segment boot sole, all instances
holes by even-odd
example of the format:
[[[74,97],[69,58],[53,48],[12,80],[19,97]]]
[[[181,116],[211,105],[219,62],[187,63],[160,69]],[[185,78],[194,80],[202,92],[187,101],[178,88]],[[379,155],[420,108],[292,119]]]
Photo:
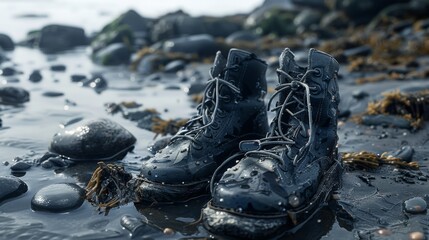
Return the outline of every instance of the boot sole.
[[[294,209],[288,210],[286,214],[272,215],[257,215],[241,213],[226,209],[219,208],[214,206],[209,202],[202,212],[204,225],[208,230],[214,233],[241,238],[252,239],[259,239],[265,237],[269,237],[277,233],[288,232],[292,234],[301,228],[318,210],[327,205],[333,191],[340,187],[340,175],[342,171],[342,166],[338,160],[329,168],[321,182],[320,187],[307,206],[299,209]]]
[[[209,193],[209,180],[202,181],[186,184],[163,184],[142,179],[142,183],[140,185],[138,189],[138,193],[139,199],[141,203],[160,204],[168,204],[178,202],[184,202]]]

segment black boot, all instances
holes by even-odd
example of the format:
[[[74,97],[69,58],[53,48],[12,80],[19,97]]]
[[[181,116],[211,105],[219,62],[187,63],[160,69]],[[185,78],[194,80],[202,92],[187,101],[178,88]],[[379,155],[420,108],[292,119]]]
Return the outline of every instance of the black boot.
[[[203,101],[198,107],[198,115],[191,119],[172,139],[169,145],[143,164],[140,176],[144,180],[138,190],[140,200],[150,202],[164,202],[183,201],[209,192],[209,182],[214,172],[222,163],[226,159],[239,151],[239,143],[243,140],[258,139],[266,135],[269,129],[264,100],[267,89],[265,75],[267,67],[266,63],[258,58],[253,54],[237,49],[231,49],[226,60],[218,51],[213,67],[210,72],[213,79],[208,81],[204,96]]]
[[[226,171],[218,183],[213,185],[212,194],[213,199],[203,211],[204,225],[213,232],[245,238],[259,238],[273,234],[286,229],[292,229],[304,222],[318,209],[328,201],[333,190],[339,186],[339,177],[342,167],[338,160],[337,147],[337,116],[339,100],[339,95],[337,83],[337,76],[339,65],[336,60],[327,54],[313,49],[309,51],[308,68],[298,66],[294,60],[294,55],[286,48],[280,57],[279,84],[273,97],[280,97],[275,107],[276,115],[270,126],[270,131],[266,138],[254,141],[244,141],[240,143],[240,148],[247,151],[246,156],[236,165]]]

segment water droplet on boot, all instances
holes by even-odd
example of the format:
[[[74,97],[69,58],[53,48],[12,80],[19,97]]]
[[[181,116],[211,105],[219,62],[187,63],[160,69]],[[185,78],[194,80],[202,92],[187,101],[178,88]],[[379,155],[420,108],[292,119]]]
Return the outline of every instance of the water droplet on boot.
[[[389,236],[391,233],[392,232],[388,229],[386,229],[382,228],[381,230],[380,228],[377,232],[379,235],[384,236]]]
[[[200,165],[200,162],[198,161],[195,162],[196,165]]]
[[[425,213],[427,210],[427,204],[425,200],[423,198],[419,197],[415,197],[405,201],[403,204],[404,211],[408,213],[413,214]]]
[[[425,234],[421,232],[415,231],[417,232],[411,232],[409,235],[409,239],[412,240],[422,240],[426,239]]]
[[[259,173],[256,171],[252,171],[250,174],[250,176],[255,176]]]
[[[157,175],[153,176],[156,178],[159,176]]]
[[[175,233],[173,229],[169,228],[165,228],[163,231],[164,234],[167,235],[174,235],[174,233]]]
[[[294,195],[291,195],[288,200],[290,205],[293,207],[295,207],[299,206],[300,202],[298,197]]]
[[[237,210],[235,211],[240,213],[244,210],[243,209],[239,207],[240,208],[235,209]]]
[[[220,197],[219,202],[223,202],[224,200],[225,199],[221,198]]]

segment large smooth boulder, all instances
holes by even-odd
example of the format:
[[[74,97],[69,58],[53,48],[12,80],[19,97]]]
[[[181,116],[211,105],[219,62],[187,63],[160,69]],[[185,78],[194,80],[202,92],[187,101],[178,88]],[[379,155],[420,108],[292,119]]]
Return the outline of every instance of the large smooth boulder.
[[[109,160],[122,159],[134,146],[136,139],[130,132],[118,124],[108,119],[96,119],[83,124],[73,129],[66,129],[61,132],[55,134],[51,142],[49,149],[50,151],[72,160]]]
[[[68,26],[62,25],[54,25],[56,24],[43,27],[39,33],[38,46],[43,52],[48,53],[55,53],[61,51],[69,50],[75,47],[79,46],[83,46],[88,44],[88,40],[83,29],[79,27]]]
[[[114,43],[102,49],[101,49],[93,55],[93,60],[97,63],[99,64],[108,66],[125,64],[129,63],[129,62],[131,55],[131,51],[129,47],[122,43]]]

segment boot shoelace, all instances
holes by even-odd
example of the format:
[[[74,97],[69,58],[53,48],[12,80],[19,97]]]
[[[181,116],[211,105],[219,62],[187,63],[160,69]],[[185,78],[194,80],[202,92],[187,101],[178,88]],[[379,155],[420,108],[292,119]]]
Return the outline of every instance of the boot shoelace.
[[[216,118],[216,114],[218,113],[219,99],[224,98],[229,98],[220,95],[220,86],[221,84],[228,87],[230,89],[236,94],[240,94],[240,89],[229,82],[219,77],[213,77],[211,71],[209,71],[210,79],[207,83],[206,87],[204,91],[202,102],[197,106],[198,111],[198,115],[190,119],[185,125],[176,135],[171,138],[171,143],[174,139],[183,138],[196,142],[194,137],[196,133],[208,127],[213,124]],[[238,69],[239,65],[234,65],[230,67],[225,67],[223,70],[224,74],[228,70],[234,69]],[[215,106],[211,108],[208,104]]]
[[[283,113],[287,113],[296,120],[299,124],[298,128],[306,129],[302,121],[297,118],[296,116],[306,111],[306,109],[302,109],[294,113],[286,107],[294,103],[301,104],[301,106],[305,106],[305,104],[297,98],[295,93],[299,87],[304,87],[305,91],[305,101],[307,106],[309,127],[308,130],[309,139],[302,149],[308,148],[313,138],[312,131],[312,115],[310,97],[310,89],[314,89],[316,88],[309,87],[305,80],[310,73],[320,74],[320,69],[315,69],[307,70],[305,73],[300,75],[298,80],[294,78],[284,71],[280,69],[277,69],[278,74],[285,76],[290,82],[278,85],[275,92],[268,102],[268,111],[279,111],[273,120],[270,131],[267,135],[267,137],[259,140],[248,140],[240,142],[240,149],[243,151],[233,155],[224,161],[216,170],[212,176],[210,183],[210,192],[214,194],[214,186],[220,171],[233,160],[240,159],[244,156],[257,155],[265,155],[273,158],[279,161],[280,164],[284,164],[283,159],[278,155],[284,149],[282,148],[275,149],[274,146],[286,147],[290,151],[291,149],[289,145],[296,143],[282,131],[282,126],[287,125],[281,121]],[[281,92],[290,89],[290,90],[283,104],[270,109],[271,104],[274,98]],[[294,157],[293,164],[297,165],[299,153]],[[275,145],[269,149],[260,149],[264,146],[268,146],[269,145]]]
[[[313,139],[312,108],[310,100],[310,89],[314,88],[309,87],[305,80],[310,73],[315,73],[320,74],[320,70],[316,69],[307,70],[304,74],[300,74],[296,79],[281,69],[277,69],[277,73],[284,76],[289,82],[280,84],[276,87],[276,91],[270,99],[268,103],[268,111],[277,111],[276,117],[273,120],[270,131],[266,138],[258,140],[242,141],[239,148],[243,150],[250,149],[246,152],[246,156],[257,155],[265,155],[278,160],[283,165],[283,160],[279,154],[286,147],[288,151],[291,151],[290,145],[293,145],[295,142],[291,136],[295,131],[302,130],[309,136],[306,144],[298,151],[301,151],[309,146]],[[294,127],[282,121],[283,114],[288,114],[291,118],[295,119],[298,125],[291,129],[285,134],[283,130],[283,126]],[[276,96],[282,92],[288,90],[288,94],[282,104],[270,109],[271,103]],[[297,117],[297,115],[307,112],[308,122],[308,130],[302,120]],[[304,88],[304,97],[303,101],[297,97],[301,87]],[[297,104],[298,111],[293,112],[287,107],[293,104]],[[295,166],[298,162],[300,153],[293,158],[293,163]],[[264,146],[273,146],[267,149],[263,149]]]

